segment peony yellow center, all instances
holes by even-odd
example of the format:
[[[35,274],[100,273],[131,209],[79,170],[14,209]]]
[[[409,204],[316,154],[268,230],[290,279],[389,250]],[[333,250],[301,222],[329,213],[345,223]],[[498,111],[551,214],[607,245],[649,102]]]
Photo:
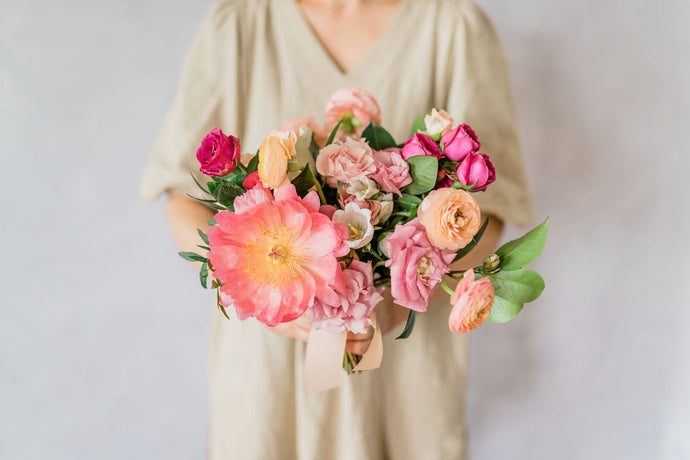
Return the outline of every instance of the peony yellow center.
[[[294,236],[288,227],[280,225],[262,230],[259,237],[252,241],[246,243],[245,254],[247,261],[245,271],[252,280],[275,289],[294,279],[298,278],[304,269],[307,259],[304,246],[296,242]]]

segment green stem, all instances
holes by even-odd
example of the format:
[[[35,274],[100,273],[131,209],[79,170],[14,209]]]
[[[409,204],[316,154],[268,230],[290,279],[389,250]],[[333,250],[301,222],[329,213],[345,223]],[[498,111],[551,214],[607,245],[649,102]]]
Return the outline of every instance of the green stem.
[[[454,294],[454,290],[452,289],[442,280],[440,284],[443,289],[451,296]]]
[[[323,205],[327,205],[327,201],[324,194],[321,186],[317,178],[315,176],[314,178],[314,183],[316,190],[319,195],[320,198]]]

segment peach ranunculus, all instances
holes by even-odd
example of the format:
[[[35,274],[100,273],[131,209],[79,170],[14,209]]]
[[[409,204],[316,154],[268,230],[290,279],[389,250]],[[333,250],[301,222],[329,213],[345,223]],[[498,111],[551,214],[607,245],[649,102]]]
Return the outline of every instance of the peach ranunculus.
[[[279,129],[281,131],[293,131],[299,138],[300,132],[300,127],[305,126],[313,132],[315,142],[321,149],[325,146],[329,133],[312,118],[314,117],[298,117],[282,124]]]
[[[271,189],[275,189],[287,184],[289,182],[287,174],[288,168],[288,161],[294,158],[296,154],[295,145],[298,139],[297,135],[293,131],[283,132],[274,130],[265,138],[259,150],[259,163],[258,168],[259,176],[263,185]]]
[[[495,297],[495,291],[490,279],[485,277],[475,281],[475,275],[473,270],[469,269],[464,273],[463,277],[457,286],[450,300],[453,307],[449,317],[449,327],[452,332],[459,333],[466,333],[475,329],[485,322],[489,316]]]
[[[321,150],[316,159],[316,168],[318,173],[327,177],[327,182],[331,187],[336,188],[338,181],[349,183],[353,179],[362,175],[368,175],[372,173],[376,170],[376,164],[372,150],[366,142],[360,140],[348,139],[343,142],[334,143],[327,146]]]
[[[424,199],[418,209],[418,216],[421,223],[425,228],[429,239],[431,243],[443,250],[455,252],[464,247],[469,243],[480,228],[480,210],[474,198],[464,190],[449,187],[431,191]]]
[[[332,130],[340,119],[348,112],[358,120],[361,126],[355,127],[354,132],[360,135],[369,123],[373,121],[381,124],[381,114],[379,106],[377,102],[373,96],[365,90],[358,88],[343,88],[336,91],[331,97],[326,106],[324,130],[328,133]]]

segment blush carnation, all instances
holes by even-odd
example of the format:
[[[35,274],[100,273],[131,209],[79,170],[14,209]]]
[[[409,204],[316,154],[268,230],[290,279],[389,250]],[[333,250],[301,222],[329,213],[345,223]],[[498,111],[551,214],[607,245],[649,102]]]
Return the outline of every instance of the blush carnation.
[[[390,267],[391,283],[391,293],[396,303],[416,311],[423,312],[427,310],[429,299],[442,280],[444,275],[449,272],[449,265],[453,260],[456,254],[440,250],[429,241],[424,227],[417,218],[403,225],[397,225],[392,235],[386,238],[385,243],[386,252],[392,256],[385,262],[385,266]]]
[[[331,97],[326,106],[324,131],[330,133],[340,119],[348,112],[358,120],[361,126],[355,128],[354,132],[359,136],[371,121],[381,124],[381,114],[379,106],[377,102],[373,96],[365,90],[358,88],[344,88],[336,91]]]
[[[337,281],[330,286],[337,295],[329,299],[317,297],[312,307],[307,310],[307,314],[311,317],[313,326],[331,333],[350,332],[361,334],[366,333],[368,328],[373,325],[370,317],[378,303],[382,301],[384,288],[375,288],[373,282],[373,270],[370,262],[366,263],[358,260],[353,260],[348,267],[340,272],[337,276]]]
[[[343,142],[331,144],[320,150],[316,160],[316,168],[319,174],[327,177],[327,181],[330,186],[335,188],[338,181],[349,183],[353,179],[362,175],[368,175],[372,173],[376,170],[376,166],[372,150],[366,142],[360,140],[348,139]]]
[[[486,321],[490,314],[495,297],[495,291],[490,279],[485,277],[475,281],[475,274],[473,270],[469,268],[463,275],[463,277],[458,284],[450,300],[453,307],[449,317],[449,327],[452,332],[459,333],[465,333],[474,330]]]
[[[328,287],[335,279],[338,267],[337,258],[342,247],[342,234],[331,219],[319,212],[319,199],[315,192],[311,192],[302,199],[297,195],[294,185],[290,184],[275,190],[273,198],[266,190],[255,188],[246,193],[254,195],[245,202],[240,201],[240,212],[220,211],[215,217],[217,224],[208,228],[209,260],[213,268],[213,276],[221,282],[221,290],[225,305],[234,305],[239,319],[253,317],[267,325],[272,326],[298,318],[313,304],[315,296],[321,293],[327,294]]]

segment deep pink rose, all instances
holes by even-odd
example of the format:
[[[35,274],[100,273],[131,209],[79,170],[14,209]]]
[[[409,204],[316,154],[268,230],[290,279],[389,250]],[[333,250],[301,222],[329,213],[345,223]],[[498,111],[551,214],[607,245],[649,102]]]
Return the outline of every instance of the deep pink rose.
[[[479,149],[480,144],[474,131],[468,124],[462,124],[453,130],[447,133],[440,139],[444,147],[444,155],[451,160],[460,162],[468,155],[475,152]]]
[[[495,169],[488,156],[480,153],[474,153],[466,157],[458,166],[456,171],[458,182],[466,186],[476,184],[472,191],[482,191],[486,190],[487,186],[495,181]]]
[[[406,159],[413,156],[424,155],[430,155],[441,159],[442,153],[435,141],[425,134],[421,133],[417,133],[410,137],[406,142],[401,152],[403,158]]]
[[[201,165],[200,170],[203,174],[210,176],[224,176],[234,170],[240,157],[240,145],[238,139],[233,136],[225,136],[218,127],[207,134],[202,141],[201,145],[197,151],[197,158]]]
[[[438,176],[435,187],[433,188],[438,189],[452,186],[454,182],[454,181],[443,168],[438,171]]]
[[[427,310],[429,299],[442,280],[444,275],[449,272],[449,265],[455,257],[455,253],[442,251],[431,244],[427,236],[424,226],[416,218],[403,225],[397,225],[392,235],[385,240],[385,246],[388,253],[391,257],[385,262],[385,266],[390,267],[391,283],[391,293],[396,303],[416,311],[423,312]]]
[[[350,331],[355,333],[364,334],[372,324],[370,317],[378,303],[383,300],[382,294],[385,288],[375,288],[373,282],[373,273],[371,262],[366,263],[354,259],[347,268],[343,270],[336,276],[336,280],[331,286],[336,296],[317,296],[312,306],[307,309],[307,315],[311,317],[313,326],[331,333],[337,333]]]
[[[377,162],[377,168],[375,172],[369,176],[372,179],[378,183],[383,191],[395,193],[401,196],[400,188],[410,184],[413,180],[409,173],[409,164],[406,162],[401,154],[401,150],[396,148],[392,148],[381,151],[373,151],[374,157]]]

